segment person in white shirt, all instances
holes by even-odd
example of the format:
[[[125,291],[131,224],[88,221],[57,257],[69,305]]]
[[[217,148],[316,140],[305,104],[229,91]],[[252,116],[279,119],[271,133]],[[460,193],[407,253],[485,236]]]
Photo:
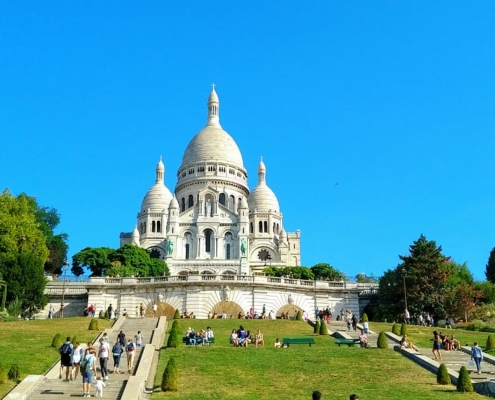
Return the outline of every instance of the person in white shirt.
[[[138,348],[142,346],[143,338],[143,336],[139,330],[138,333],[134,336],[136,343],[136,345]]]
[[[99,350],[98,351],[98,355],[102,377],[103,380],[108,380],[108,360],[110,352],[110,348],[108,342],[106,342],[102,337],[99,342],[100,342]]]
[[[105,384],[100,376],[99,375],[96,379],[95,384],[96,394],[95,392],[95,397],[103,397],[103,388],[106,387],[106,384]]]

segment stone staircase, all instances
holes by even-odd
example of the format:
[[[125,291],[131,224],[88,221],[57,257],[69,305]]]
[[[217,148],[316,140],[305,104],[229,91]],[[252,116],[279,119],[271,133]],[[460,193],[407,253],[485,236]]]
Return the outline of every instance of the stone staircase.
[[[357,324],[357,330],[355,331],[351,329],[351,331],[347,331],[347,323],[344,321],[336,321],[332,320],[331,324],[327,324],[328,330],[330,335],[336,338],[340,337],[347,338],[358,339],[362,328],[362,324]],[[378,335],[375,331],[371,331],[367,334],[369,347],[376,347],[377,343]],[[393,347],[392,343],[390,347]]]
[[[67,399],[75,397],[83,397],[82,380],[80,375],[74,381],[64,381],[65,375],[59,380],[58,373],[59,364],[43,377],[44,378],[37,388],[32,392],[28,398],[30,400],[46,400]],[[127,318],[119,330],[111,331],[107,330],[112,347],[115,342],[118,334],[121,330],[125,333],[127,338],[133,338],[139,330],[143,336],[143,345],[150,342],[152,331],[157,325],[157,318]],[[135,372],[127,373],[127,359],[125,351],[121,357],[120,370],[124,373],[117,374],[113,373],[113,360],[111,357],[108,362],[109,372],[109,378],[104,389],[104,393],[103,397],[109,399],[120,399],[128,379]],[[140,361],[141,352],[142,348],[136,348],[136,353],[134,365],[134,370],[136,369]],[[90,394],[94,397],[94,386]],[[99,366],[96,373],[99,374]],[[99,365],[97,360],[97,366]]]

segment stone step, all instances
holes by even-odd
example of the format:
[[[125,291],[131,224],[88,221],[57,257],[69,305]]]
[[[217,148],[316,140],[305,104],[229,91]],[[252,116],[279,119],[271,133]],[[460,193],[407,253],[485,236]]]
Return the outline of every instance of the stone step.
[[[50,379],[45,379],[38,388],[39,389],[29,396],[29,400],[65,399],[75,397],[83,397],[82,386],[82,378],[78,377],[77,380],[66,382],[60,379],[56,380]],[[114,381],[110,380],[105,382],[107,386],[104,389],[104,397],[111,399],[118,399],[120,396],[125,386],[125,382],[119,381]],[[94,397],[95,390],[94,389],[94,385],[92,385],[90,394]]]

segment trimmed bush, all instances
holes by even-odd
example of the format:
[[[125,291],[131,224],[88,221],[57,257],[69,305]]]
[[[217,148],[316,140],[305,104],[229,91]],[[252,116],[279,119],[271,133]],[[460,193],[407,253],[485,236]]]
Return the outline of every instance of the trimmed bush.
[[[180,319],[180,313],[178,309],[176,309],[174,315],[173,319],[176,320],[176,319]]]
[[[408,331],[407,324],[401,324],[400,332],[400,336],[403,336],[408,334]]]
[[[107,319],[111,318],[110,317],[108,310],[106,310],[104,314],[104,318]]]
[[[71,342],[74,346],[77,341],[77,337],[78,336],[74,335],[73,334]]]
[[[5,368],[0,364],[0,384],[4,384],[7,383],[8,379],[7,372]]]
[[[105,312],[102,310],[100,310],[99,314],[99,318],[102,319],[106,318],[105,317]]]
[[[314,332],[315,334],[319,334],[320,330],[320,323],[319,319],[317,319],[314,326]]]
[[[457,382],[457,391],[460,392],[473,392],[473,386],[468,372],[465,366],[462,366],[460,370],[459,375]]]
[[[180,334],[178,329],[174,329],[173,326],[169,335],[167,343],[167,347],[171,348],[175,348],[179,347],[182,341],[182,338]]]
[[[19,380],[20,376],[19,368],[17,364],[13,364],[8,372],[8,379],[15,381]]]
[[[88,330],[99,330],[99,324],[97,319],[93,318],[92,318],[89,325]]]
[[[298,310],[296,318],[297,321],[301,321],[303,320],[301,311],[299,310]]]
[[[400,335],[400,328],[399,324],[394,323],[392,327],[392,333],[393,333],[398,336]]]
[[[381,331],[379,334],[377,341],[377,347],[383,349],[388,349],[388,342],[384,331]]]
[[[368,320],[369,322],[368,317],[366,313],[363,313],[362,318],[362,322],[367,322]]]
[[[488,335],[486,343],[486,346],[485,350],[491,350],[495,348],[495,336],[493,335]]]
[[[54,337],[52,341],[51,347],[56,348],[54,349],[59,349],[60,347],[64,342],[64,341],[61,334],[59,333],[57,333]]]
[[[451,383],[450,375],[449,374],[446,366],[443,362],[437,372],[437,383],[441,385],[450,385]]]
[[[322,335],[328,336],[329,334],[327,325],[325,321],[322,321],[320,325],[320,327],[319,334]]]
[[[173,357],[171,357],[168,362],[162,377],[161,388],[162,391],[178,391],[178,371],[177,366]]]

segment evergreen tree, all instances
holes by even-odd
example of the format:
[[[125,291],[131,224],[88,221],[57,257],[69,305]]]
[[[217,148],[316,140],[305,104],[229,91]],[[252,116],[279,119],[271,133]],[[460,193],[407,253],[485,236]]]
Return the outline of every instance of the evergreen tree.
[[[486,344],[485,350],[491,350],[495,348],[495,336],[493,335],[488,335],[487,339]]]
[[[178,391],[178,369],[175,360],[172,356],[168,362],[162,377],[161,390],[164,391]]]
[[[328,336],[329,334],[327,325],[325,321],[321,321],[319,334],[321,335]]]
[[[363,313],[362,317],[362,321],[365,322],[369,321],[368,320],[368,315],[365,313]]]
[[[385,332],[381,331],[379,334],[377,341],[377,348],[386,349],[388,349],[388,342],[386,337]]]
[[[64,342],[61,334],[59,333],[57,333],[52,340],[51,348],[52,347],[56,349],[59,349],[60,347]]]
[[[315,334],[319,334],[320,330],[320,323],[319,319],[317,319],[314,326],[314,332]]]
[[[401,336],[407,335],[408,331],[407,324],[401,324],[400,333]]]
[[[176,320],[180,319],[180,313],[178,309],[176,309],[174,315],[173,319]]]
[[[179,331],[177,327],[177,330],[173,325],[169,335],[167,343],[167,347],[172,348],[176,348],[180,346],[181,342],[182,339]]]
[[[94,318],[92,318],[89,325],[88,330],[99,330],[99,326],[98,319]]]
[[[494,283],[495,283],[495,246],[491,251],[489,256],[488,263],[487,261],[485,272],[486,278],[489,282]]]
[[[441,385],[450,385],[451,383],[450,375],[449,374],[446,365],[442,363],[439,368],[437,372],[437,383]]]
[[[298,310],[296,318],[297,321],[301,321],[303,320],[301,311],[299,310]]]
[[[462,366],[460,370],[457,382],[457,391],[460,392],[473,392],[473,386],[468,372],[465,366]]]
[[[394,323],[392,327],[392,333],[393,333],[398,336],[400,335],[400,324]]]

